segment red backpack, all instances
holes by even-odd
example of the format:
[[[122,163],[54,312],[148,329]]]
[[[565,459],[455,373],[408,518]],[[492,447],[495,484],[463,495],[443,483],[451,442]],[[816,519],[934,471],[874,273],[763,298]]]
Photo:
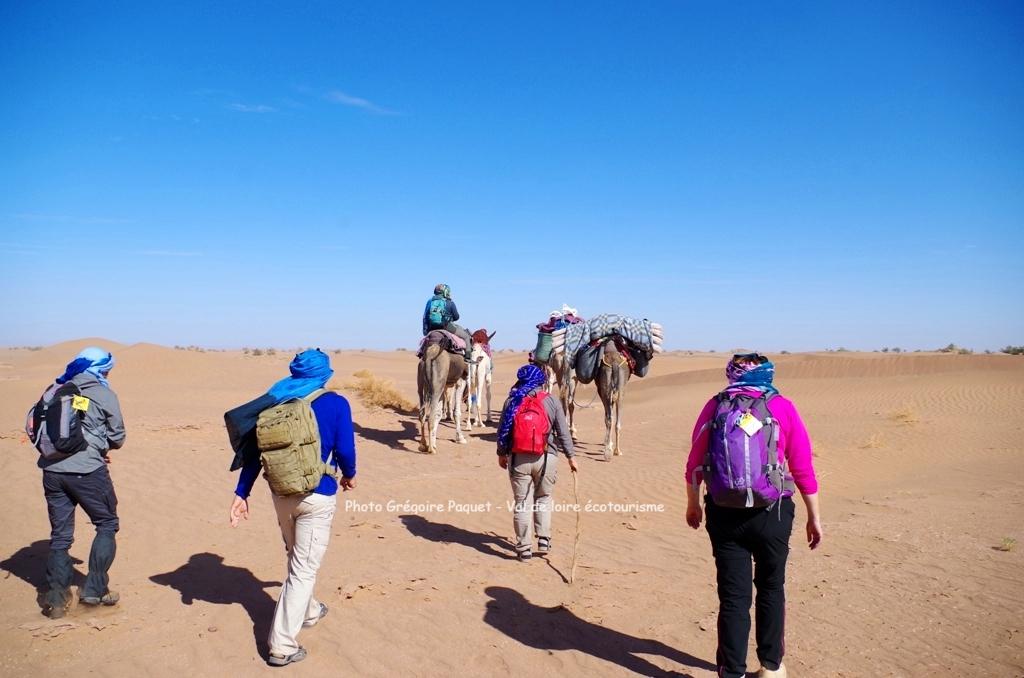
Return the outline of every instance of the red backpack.
[[[550,423],[544,405],[544,400],[549,394],[542,391],[533,396],[524,397],[514,417],[513,423],[511,452],[538,455],[544,455],[546,448],[547,440],[550,430]]]

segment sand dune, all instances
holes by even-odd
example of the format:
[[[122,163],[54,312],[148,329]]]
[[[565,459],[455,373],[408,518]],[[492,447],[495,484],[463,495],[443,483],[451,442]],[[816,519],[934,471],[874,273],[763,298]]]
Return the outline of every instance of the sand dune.
[[[323,624],[302,634],[311,656],[296,670],[305,675],[631,675],[713,676],[715,609],[714,569],[707,537],[684,526],[682,465],[693,420],[705,400],[721,385],[723,353],[670,353],[654,359],[649,377],[629,382],[621,457],[604,463],[601,404],[579,410],[582,501],[611,509],[585,513],[578,582],[567,586],[575,516],[570,512],[554,516],[554,555],[523,565],[512,558],[508,481],[493,460],[494,428],[476,429],[465,447],[454,444],[451,426],[442,427],[440,455],[417,454],[414,417],[369,410],[353,399],[360,458],[359,489],[343,496],[317,590],[332,608]],[[285,562],[267,490],[257,484],[250,522],[232,531],[225,520],[234,484],[221,415],[287,374],[288,352],[255,357],[237,352],[200,352],[88,339],[36,350],[0,349],[0,456],[9,508],[0,533],[0,673],[7,675],[245,675],[269,671],[260,656]],[[1007,356],[827,353],[778,356],[777,385],[798,404],[815,442],[826,534],[822,548],[812,554],[803,546],[800,508],[789,573],[786,660],[793,676],[1024,676],[1022,549],[996,550],[1007,539],[1024,540],[1024,474],[1020,472],[1024,359]],[[63,621],[42,618],[35,598],[43,577],[48,525],[35,454],[19,433],[27,408],[76,351],[93,342],[115,349],[118,365],[111,380],[122,399],[129,439],[112,464],[123,519],[111,584],[123,594],[120,607],[101,610],[74,609]],[[406,397],[415,401],[415,356],[409,352],[348,351],[332,355],[339,391],[360,368],[393,381]],[[526,354],[498,353],[495,368],[495,407],[499,406]],[[80,513],[72,555],[86,560],[92,530]],[[555,501],[570,502],[571,485],[563,463]],[[492,511],[448,511],[451,500],[459,507],[491,501]],[[626,504],[663,504],[664,511],[643,511]],[[594,388],[582,387],[576,401],[589,404]],[[442,504],[446,511],[424,511],[423,504]]]

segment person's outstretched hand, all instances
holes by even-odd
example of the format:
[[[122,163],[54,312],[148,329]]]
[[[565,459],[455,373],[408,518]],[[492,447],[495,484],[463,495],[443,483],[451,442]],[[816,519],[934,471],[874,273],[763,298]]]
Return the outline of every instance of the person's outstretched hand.
[[[340,484],[344,491],[348,490],[352,490],[356,488],[356,478],[348,478],[342,477]]]
[[[237,527],[241,519],[248,520],[248,505],[247,500],[236,495],[231,506],[229,519],[231,527]]]
[[[578,472],[578,468],[574,458],[570,457],[568,460],[568,463],[569,467],[573,473],[577,473]]]

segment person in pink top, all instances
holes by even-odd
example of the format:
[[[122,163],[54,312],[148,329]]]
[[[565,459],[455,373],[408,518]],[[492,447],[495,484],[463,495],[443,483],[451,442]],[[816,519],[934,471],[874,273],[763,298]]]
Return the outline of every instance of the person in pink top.
[[[706,525],[716,564],[719,601],[717,663],[719,677],[738,678],[745,676],[753,582],[757,589],[755,609],[757,654],[761,665],[758,678],[785,678],[784,654],[785,570],[795,513],[794,488],[800,491],[807,513],[806,534],[809,548],[816,549],[822,538],[817,485],[808,433],[793,403],[779,394],[772,382],[775,368],[767,358],[757,353],[734,355],[725,368],[729,386],[706,403],[696,422],[686,466],[687,490],[686,523],[696,530],[707,513]],[[704,509],[700,505],[699,492],[702,481],[707,486]]]

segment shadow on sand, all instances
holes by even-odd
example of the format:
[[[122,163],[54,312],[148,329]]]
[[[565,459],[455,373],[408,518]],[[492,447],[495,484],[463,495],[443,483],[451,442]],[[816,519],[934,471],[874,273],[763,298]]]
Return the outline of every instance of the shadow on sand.
[[[483,621],[510,638],[530,647],[543,650],[577,650],[644,676],[689,676],[690,674],[662,669],[638,655],[658,655],[687,667],[715,671],[716,665],[670,647],[659,641],[634,637],[584,620],[562,606],[547,608],[532,604],[518,591],[505,587],[491,586],[484,590],[491,599],[487,603]]]
[[[44,607],[44,600],[47,589],[46,580],[46,567],[49,551],[49,540],[39,540],[27,546],[21,548],[4,561],[0,562],[0,570],[6,571],[24,581],[36,589],[36,601],[42,614]],[[84,584],[86,575],[75,566],[72,575],[72,586],[80,587]],[[83,561],[72,556],[72,565],[82,565]]]
[[[409,532],[415,536],[439,543],[455,543],[472,548],[486,555],[493,556],[509,560],[515,560],[514,547],[505,539],[493,533],[482,534],[466,530],[449,524],[433,522],[419,515],[408,514],[400,516],[400,520]]]
[[[400,419],[402,430],[384,430],[369,428],[353,422],[353,428],[356,434],[366,440],[376,442],[392,449],[411,451],[415,451],[418,444],[418,424],[416,420]]]
[[[196,600],[223,605],[239,604],[245,609],[253,623],[253,633],[258,652],[265,660],[268,655],[268,638],[276,601],[264,590],[269,587],[280,586],[281,582],[264,582],[255,577],[251,571],[245,568],[225,565],[222,556],[208,552],[193,554],[187,563],[172,572],[151,576],[150,580],[158,584],[170,587],[180,592],[183,605],[191,605]]]

